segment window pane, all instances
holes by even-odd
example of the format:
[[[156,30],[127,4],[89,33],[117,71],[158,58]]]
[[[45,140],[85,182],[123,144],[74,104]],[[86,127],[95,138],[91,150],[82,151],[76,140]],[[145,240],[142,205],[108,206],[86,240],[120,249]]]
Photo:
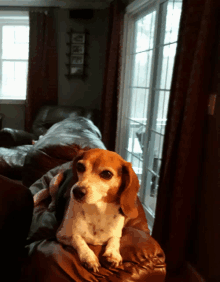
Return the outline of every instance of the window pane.
[[[132,142],[131,140],[135,140],[135,145],[134,150],[135,154],[137,154],[141,157],[143,157],[144,145],[145,139],[146,141],[145,135],[147,118],[146,114],[147,114],[148,103],[149,91],[148,89],[134,88],[131,93],[132,93],[131,98],[131,106],[130,117],[132,121],[130,121],[130,128],[129,126],[130,134],[130,142]],[[128,145],[129,150],[133,150],[133,148],[130,143],[129,147]],[[132,136],[133,133],[133,138]]]
[[[165,127],[167,119],[168,106],[170,93],[169,91],[157,91],[157,95],[159,95],[158,104],[157,117],[156,124],[156,128],[153,128],[158,132],[164,134],[165,132]]]
[[[139,129],[140,125],[132,120],[129,120],[128,118],[128,142],[126,147],[128,151],[133,153],[141,157],[142,153],[142,152],[138,138],[136,134],[137,130]]]
[[[174,60],[175,59],[177,43],[172,43],[174,44],[167,45],[163,47],[163,54],[162,65],[161,78],[160,85],[160,89],[167,89],[169,90],[171,86],[172,76],[173,72]]]
[[[26,94],[27,78],[27,62],[3,62],[2,67],[2,95],[4,96],[8,95],[8,97],[13,98],[25,98]]]
[[[29,49],[28,51],[29,45],[29,27],[23,26],[16,26],[4,25],[2,31],[2,58],[5,59],[19,59],[26,60],[28,59],[28,55]]]
[[[166,24],[165,31],[165,37],[164,42],[165,44],[168,43],[177,41],[178,34],[179,28],[180,17],[181,15],[182,1],[176,0],[169,0],[167,8]]]
[[[131,105],[130,118],[141,123],[145,123],[146,125],[147,108],[148,102],[149,90],[147,89],[138,88],[135,88],[131,89]]]
[[[133,81],[132,85],[134,86],[145,87],[149,87],[150,85],[150,74],[152,59],[152,51],[148,51],[146,52],[139,53],[135,55],[134,56],[134,62],[133,77]]]
[[[135,49],[135,53],[140,52],[146,50],[152,49],[153,48],[153,44],[155,27],[156,12],[154,10],[153,12],[138,20],[135,23],[136,40],[135,44],[136,48]]]
[[[148,169],[153,170],[154,160],[154,158],[158,158],[159,154],[160,143],[160,139],[161,135],[151,130],[149,130],[150,138],[148,146],[148,152],[147,150],[148,157],[148,161],[146,165]]]
[[[157,177],[149,171],[146,173],[147,179],[147,186],[151,188],[149,190],[148,188],[145,194],[144,202],[151,214],[154,215],[156,206],[157,193],[158,185],[158,177]]]

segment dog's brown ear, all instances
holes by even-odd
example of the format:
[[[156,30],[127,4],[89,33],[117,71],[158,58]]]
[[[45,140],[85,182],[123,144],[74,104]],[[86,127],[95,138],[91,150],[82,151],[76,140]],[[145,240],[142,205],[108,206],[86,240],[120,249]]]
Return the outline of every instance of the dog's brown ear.
[[[122,181],[123,189],[120,198],[120,205],[122,210],[124,214],[130,218],[136,218],[138,215],[138,211],[136,205],[137,191],[138,193],[139,187],[139,181],[137,176],[132,168],[132,167],[131,163],[127,162],[126,161],[122,168]]]

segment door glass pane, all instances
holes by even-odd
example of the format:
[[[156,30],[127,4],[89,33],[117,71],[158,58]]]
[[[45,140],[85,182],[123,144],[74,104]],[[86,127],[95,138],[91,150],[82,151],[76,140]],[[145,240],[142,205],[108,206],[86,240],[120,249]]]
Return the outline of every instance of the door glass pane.
[[[146,114],[148,101],[149,91],[148,89],[136,88],[132,88],[131,91],[131,103],[130,118],[136,121],[136,122],[145,123],[146,125]]]
[[[139,157],[141,157],[142,153],[141,147],[137,137],[136,133],[140,126],[138,122],[137,124],[135,121],[128,119],[128,136],[127,151],[130,152]]]
[[[133,81],[132,86],[147,87],[149,88],[150,82],[150,77],[151,71],[150,73],[151,68],[152,58],[152,54],[153,54],[152,50],[148,50],[150,51],[147,51],[135,54],[133,58],[134,62],[133,76]]]
[[[162,68],[161,76],[160,87],[162,89],[170,89],[171,85],[172,76],[174,63],[174,59],[175,59],[177,43],[172,43],[174,44],[170,44],[163,47],[163,51]]]
[[[143,162],[143,153],[144,147],[146,126],[148,105],[148,100],[150,83],[150,79],[152,67],[152,62],[154,38],[155,28],[156,12],[152,10],[152,12],[139,19],[135,20],[135,35],[136,33],[134,48],[133,52],[131,52],[131,57],[133,61],[132,65],[133,65],[131,80],[130,85],[130,89],[131,97],[129,106],[130,108],[127,121],[127,141],[126,150],[132,153],[132,156],[126,154],[128,158],[130,158],[134,168],[138,170],[138,176],[140,180],[141,178]]]
[[[165,129],[167,118],[168,105],[169,101],[170,91],[156,91],[156,92],[159,97],[158,102],[157,117],[156,122],[156,126],[155,130],[159,133],[163,134],[165,133]]]
[[[155,27],[156,11],[154,11],[145,16],[135,22],[135,32],[136,36],[135,45],[135,53],[136,53],[148,50],[153,48],[154,35]]]
[[[146,174],[147,182],[147,186],[151,189],[147,189],[146,193],[145,194],[144,201],[146,207],[147,205],[148,210],[152,216],[154,216],[156,205],[156,201],[158,186],[158,177],[153,174],[152,172],[148,171]]]
[[[164,42],[165,44],[177,41],[178,37],[179,25],[181,13],[182,5],[182,1],[176,0],[170,0],[168,1],[167,10],[166,22],[165,31],[165,38]]]

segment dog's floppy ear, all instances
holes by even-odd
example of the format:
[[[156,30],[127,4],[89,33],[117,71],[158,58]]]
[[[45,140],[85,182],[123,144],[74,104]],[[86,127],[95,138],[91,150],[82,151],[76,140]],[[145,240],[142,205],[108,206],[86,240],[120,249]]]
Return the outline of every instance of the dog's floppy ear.
[[[139,181],[137,176],[132,168],[132,167],[131,163],[127,162],[125,162],[122,167],[122,181],[123,189],[120,198],[120,205],[122,210],[124,214],[130,218],[136,218],[138,215],[138,211],[136,205],[136,203],[137,193],[139,189]]]

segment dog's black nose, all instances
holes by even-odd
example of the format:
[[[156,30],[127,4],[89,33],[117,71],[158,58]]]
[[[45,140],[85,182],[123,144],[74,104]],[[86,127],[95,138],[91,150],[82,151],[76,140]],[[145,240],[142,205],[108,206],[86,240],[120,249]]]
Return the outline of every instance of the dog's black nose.
[[[86,189],[82,187],[75,187],[73,190],[73,194],[75,199],[78,200],[82,200],[86,193]]]

